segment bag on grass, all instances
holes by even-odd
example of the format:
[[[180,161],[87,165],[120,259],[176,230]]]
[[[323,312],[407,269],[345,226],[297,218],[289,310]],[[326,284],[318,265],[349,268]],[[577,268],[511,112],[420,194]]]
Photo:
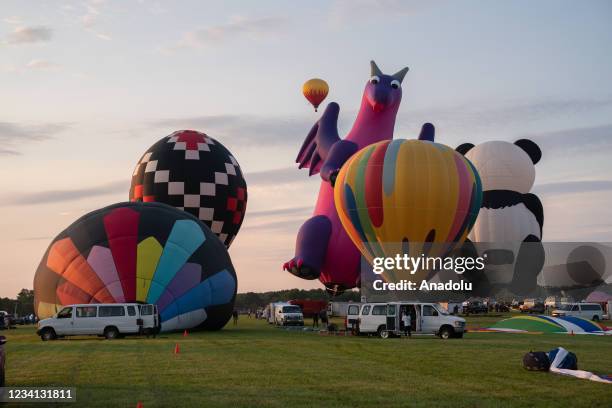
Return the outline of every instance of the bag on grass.
[[[530,351],[524,355],[523,360],[523,365],[525,369],[533,371],[548,371],[550,367],[550,361],[547,353],[543,352],[536,352]]]

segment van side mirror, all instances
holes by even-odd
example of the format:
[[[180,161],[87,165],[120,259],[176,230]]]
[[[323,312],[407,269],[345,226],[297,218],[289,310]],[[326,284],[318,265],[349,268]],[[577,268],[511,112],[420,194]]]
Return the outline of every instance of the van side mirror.
[[[7,341],[5,336],[0,336],[0,345],[4,345],[6,342]]]

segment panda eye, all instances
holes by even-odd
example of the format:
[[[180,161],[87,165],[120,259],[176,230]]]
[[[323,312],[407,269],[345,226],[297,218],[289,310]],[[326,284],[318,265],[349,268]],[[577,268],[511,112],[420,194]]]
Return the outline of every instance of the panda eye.
[[[400,82],[397,80],[393,80],[390,85],[394,89],[399,89],[401,86]]]
[[[380,78],[377,76],[372,76],[370,79],[370,83],[375,85],[379,83],[380,82]]]

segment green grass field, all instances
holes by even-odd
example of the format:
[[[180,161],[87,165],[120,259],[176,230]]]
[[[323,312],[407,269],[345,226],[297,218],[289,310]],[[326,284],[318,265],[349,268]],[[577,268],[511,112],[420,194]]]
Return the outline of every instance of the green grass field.
[[[607,374],[612,372],[612,337],[588,336],[469,333],[462,339],[441,340],[433,337],[415,337],[411,339],[325,336],[309,332],[297,332],[274,328],[263,321],[241,317],[237,327],[229,326],[220,332],[163,335],[155,339],[129,338],[109,341],[93,337],[43,342],[35,335],[33,326],[2,332],[8,339],[7,386],[72,386],[77,388],[77,404],[66,404],[73,407],[135,407],[140,400],[144,407],[255,407],[319,407],[426,406],[479,407],[500,406],[603,407],[612,404],[612,386],[546,373],[527,372],[521,365],[523,354],[530,350],[548,350],[560,345],[577,353],[579,368]],[[483,326],[498,318],[469,318],[468,325]],[[172,354],[176,343],[180,345],[180,355]]]

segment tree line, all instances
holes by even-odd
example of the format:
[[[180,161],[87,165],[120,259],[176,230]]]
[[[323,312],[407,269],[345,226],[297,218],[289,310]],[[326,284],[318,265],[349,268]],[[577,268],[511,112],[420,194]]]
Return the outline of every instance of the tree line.
[[[23,288],[17,295],[15,299],[8,298],[6,297],[0,298],[0,310],[5,311],[11,314],[15,314],[18,316],[25,316],[34,313],[34,292],[35,291]]]
[[[339,301],[360,301],[360,294],[357,290],[347,291],[338,296],[332,297],[324,289],[312,289],[308,290],[296,289],[290,289],[286,290],[271,291],[259,293],[251,292],[236,294],[235,308],[240,310],[247,309],[255,310],[259,307],[264,307],[268,304],[273,302],[306,299],[314,300]],[[5,297],[0,299],[0,310],[5,311],[12,314],[15,313],[19,316],[24,316],[34,312],[34,290],[22,289],[17,295],[15,299]]]
[[[312,289],[308,290],[298,289],[290,289],[286,290],[272,291],[260,293],[250,292],[236,294],[235,308],[239,310],[250,309],[255,310],[259,307],[264,307],[268,304],[274,302],[294,300],[302,300],[307,299],[311,300],[340,301],[351,301],[360,302],[360,292],[356,290],[351,291],[347,291],[340,295],[332,297],[324,289]]]

